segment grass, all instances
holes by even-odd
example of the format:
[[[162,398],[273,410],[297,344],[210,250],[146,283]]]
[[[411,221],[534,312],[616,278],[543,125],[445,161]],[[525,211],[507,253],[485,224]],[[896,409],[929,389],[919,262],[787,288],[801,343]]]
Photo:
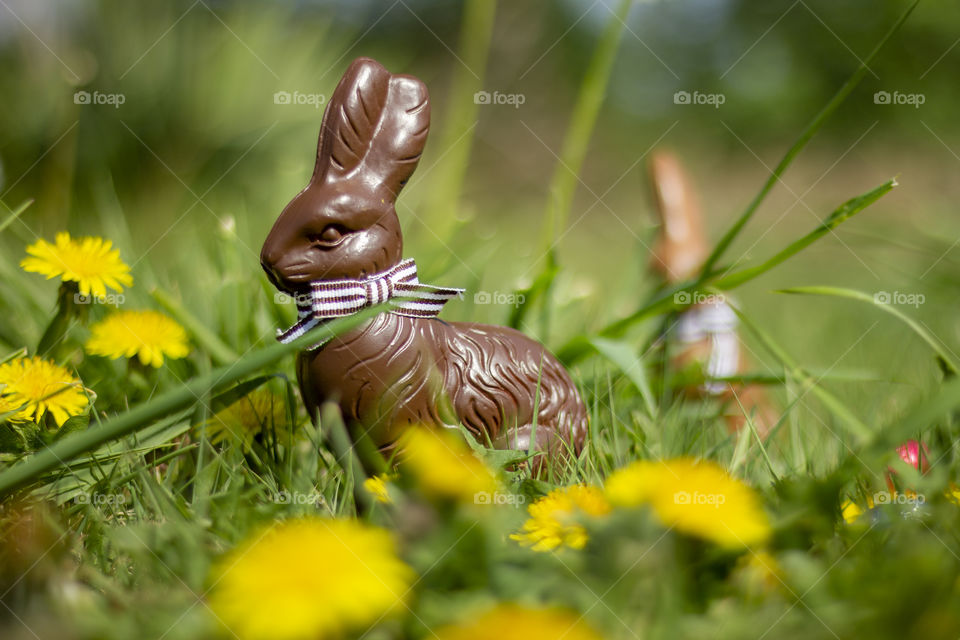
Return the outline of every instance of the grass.
[[[681,290],[734,291],[789,266],[830,277],[812,253],[825,238],[893,189],[892,179],[840,204],[811,231],[790,239],[768,259],[719,269],[719,261],[757,211],[762,201],[910,12],[912,5],[835,97],[799,136],[771,177],[720,241],[701,277],[671,290],[654,289],[624,312],[596,313],[574,295],[560,255],[552,256],[527,293],[538,303],[543,325],[531,327],[528,306],[501,318],[539,335],[570,365],[588,407],[592,426],[586,449],[574,466],[537,480],[522,472],[502,472],[513,504],[486,508],[435,503],[405,475],[396,482],[393,507],[376,504],[360,486],[367,473],[336,412],[327,407],[314,427],[301,407],[293,374],[293,352],[317,338],[309,335],[292,345],[271,344],[274,328],[291,323],[291,309],[276,303],[255,259],[259,225],[252,214],[191,216],[182,223],[184,261],[142,253],[125,306],[164,309],[190,332],[191,356],[154,370],[83,355],[87,326],[110,310],[95,306],[48,333],[57,320],[56,292],[16,267],[25,243],[34,241],[22,220],[30,205],[10,206],[0,222],[7,251],[0,263],[0,309],[11,321],[0,323],[0,362],[46,341],[45,355],[69,366],[96,395],[92,412],[58,429],[3,421],[0,445],[0,627],[5,638],[204,638],[225,635],[205,604],[213,562],[266,522],[307,516],[358,517],[391,530],[418,579],[405,614],[368,631],[364,638],[430,638],[432,629],[504,600],[571,608],[608,638],[956,637],[960,631],[959,508],[944,497],[959,476],[956,413],[960,398],[953,347],[929,327],[936,319],[876,301],[872,293],[802,281],[782,287],[784,294],[816,295],[835,305],[869,303],[845,314],[832,307],[836,335],[804,336],[802,326],[764,327],[750,304],[738,304],[746,340],[762,367],[747,376],[769,386],[784,414],[773,435],[764,441],[751,429],[727,433],[715,401],[690,399],[680,392],[681,380],[666,366],[660,331]],[[773,535],[766,546],[733,552],[664,527],[649,512],[617,513],[606,521],[585,521],[591,540],[585,549],[536,554],[508,539],[527,518],[523,504],[557,487],[581,482],[599,485],[615,470],[635,460],[682,456],[711,459],[754,488],[771,520]],[[566,220],[576,182],[567,165],[582,164],[622,25],[613,15],[585,77],[550,195],[559,198],[553,224]],[[413,239],[418,262],[449,267],[430,280],[454,283],[485,264],[463,227],[443,232],[459,262],[429,237]],[[141,237],[108,178],[93,186],[99,232],[113,239],[128,260]],[[249,447],[214,434],[224,409],[267,392],[274,403],[266,414],[256,413]],[[866,508],[867,499],[887,490],[888,480],[923,497],[924,504],[881,505],[856,522],[844,523],[839,506],[848,499]],[[468,166],[469,142],[464,142],[434,204],[436,210],[456,206]],[[866,371],[837,366],[873,330],[887,347]],[[929,446],[931,470],[923,475],[899,461],[894,449],[911,437]],[[455,84],[451,123],[471,122],[470,79]],[[493,17],[475,2],[463,33],[490,33]],[[490,38],[477,37],[462,44],[471,66],[482,66]],[[446,315],[464,320],[492,312],[467,298]],[[925,289],[927,298],[952,297],[950,280]],[[627,281],[603,295],[637,301]],[[481,451],[491,466],[503,466],[504,457]],[[363,315],[331,325],[336,331],[363,319]],[[932,242],[924,253],[936,256],[944,247]],[[457,141],[455,124],[443,137]]]

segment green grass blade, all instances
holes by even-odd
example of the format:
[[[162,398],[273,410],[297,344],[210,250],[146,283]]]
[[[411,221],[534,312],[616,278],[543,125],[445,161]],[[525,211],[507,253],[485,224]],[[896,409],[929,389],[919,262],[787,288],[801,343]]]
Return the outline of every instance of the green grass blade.
[[[0,223],[0,232],[2,232],[11,224],[21,216],[34,201],[32,199],[26,201],[13,210],[10,210],[10,214]],[[9,209],[4,203],[3,207]]]
[[[642,359],[637,356],[632,346],[623,342],[608,339],[600,337],[594,337],[590,341],[597,351],[620,369],[623,374],[630,380],[640,393],[648,412],[650,416],[657,416],[657,406],[646,374],[646,370]]]
[[[629,0],[621,0],[615,12],[611,16],[595,50],[580,87],[569,125],[550,184],[544,243],[545,249],[553,245],[556,235],[564,226],[572,205],[581,170],[596,121],[607,92],[607,88],[621,38],[626,27],[626,19],[633,2]]]
[[[809,246],[844,222],[875,202],[898,185],[894,178],[870,191],[849,200],[833,211],[821,225],[801,238],[795,241],[759,265],[745,268],[715,279],[711,278],[707,281],[719,290],[730,290],[769,271]]]
[[[754,335],[772,356],[778,360],[790,376],[796,380],[802,388],[808,390],[820,399],[823,404],[837,417],[851,435],[861,444],[869,442],[874,436],[874,430],[864,423],[847,407],[838,398],[819,385],[823,378],[816,378],[799,366],[795,360],[767,334],[754,324],[735,305],[730,305],[746,328]]]
[[[793,160],[813,137],[833,112],[840,106],[869,70],[869,64],[888,41],[900,28],[920,1],[915,0],[888,31],[857,69],[806,127],[797,140],[790,148],[747,208],[723,236],[705,262],[701,271],[702,277],[710,273],[715,265],[752,217],[771,189],[780,179]]]
[[[171,413],[193,405],[202,398],[264,368],[297,351],[308,347],[331,336],[350,330],[382,310],[377,307],[346,318],[342,318],[317,328],[290,344],[277,344],[247,354],[230,365],[216,369],[111,419],[96,427],[63,439],[44,449],[20,463],[0,472],[0,495],[29,483],[43,473],[109,441],[128,435]]]
[[[580,177],[581,170],[595,125],[606,94],[617,50],[626,25],[627,16],[632,5],[632,0],[621,0],[616,12],[612,14],[602,35],[581,83],[577,98],[563,144],[555,165],[548,192],[548,199],[544,214],[544,228],[543,247],[548,261],[529,289],[517,292],[524,296],[525,303],[515,308],[508,323],[515,328],[522,326],[525,318],[539,298],[545,306],[549,304],[549,292],[558,270],[555,249],[556,239],[566,224]]]
[[[633,313],[610,324],[599,331],[597,335],[608,338],[617,338],[633,325],[643,320],[681,307],[677,300],[677,294],[714,289],[725,291],[733,289],[763,274],[792,257],[873,203],[898,185],[895,180],[890,180],[864,194],[849,200],[833,211],[820,226],[786,247],[761,264],[746,268],[724,275],[715,275],[698,285],[696,281],[686,282],[665,290],[652,300]],[[593,353],[590,339],[575,338],[557,350],[557,357],[568,366]]]
[[[849,299],[871,304],[901,320],[909,327],[925,342],[931,347],[937,356],[954,375],[958,372],[958,366],[952,357],[921,324],[889,303],[885,303],[877,299],[876,296],[852,289],[828,286],[808,286],[806,287],[793,287],[776,291],[777,293],[834,297]]]
[[[458,57],[466,69],[458,69],[453,78],[449,98],[450,107],[440,132],[438,149],[442,152],[442,160],[435,169],[436,179],[431,179],[431,192],[426,219],[434,232],[441,241],[446,241],[454,234],[458,217],[457,213],[463,184],[468,170],[480,105],[475,99],[475,94],[482,89],[495,19],[497,4],[496,0],[468,0],[464,5]]]
[[[516,304],[509,317],[508,324],[511,328],[520,329],[529,309],[539,300],[547,294],[559,272],[559,266],[556,259],[556,252],[551,249],[547,255],[547,264],[530,286],[516,292],[516,299],[523,301]]]

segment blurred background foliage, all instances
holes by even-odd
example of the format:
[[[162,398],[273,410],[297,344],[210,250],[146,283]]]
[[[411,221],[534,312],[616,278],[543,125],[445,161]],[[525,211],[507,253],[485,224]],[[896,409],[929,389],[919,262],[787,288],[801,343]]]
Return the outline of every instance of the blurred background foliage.
[[[522,1],[468,4],[415,0],[269,3],[211,0],[134,3],[117,0],[7,0],[0,9],[0,159],[3,169],[2,202],[11,209],[29,198],[36,201],[1,237],[7,275],[14,273],[25,244],[63,229],[111,237],[134,268],[137,285],[129,294],[144,300],[154,285],[169,291],[240,352],[269,338],[277,319],[258,310],[258,323],[236,321],[250,311],[237,301],[266,295],[257,261],[258,249],[276,215],[309,178],[323,105],[275,103],[275,92],[329,95],[350,59],[365,54],[426,81],[434,99],[432,140],[399,208],[409,255],[419,257],[425,272],[450,284],[507,292],[528,285],[546,264],[540,239],[552,197],[548,186],[586,67],[615,8],[612,0]],[[645,182],[644,156],[653,146],[674,148],[688,166],[699,188],[713,238],[743,209],[796,134],[863,59],[907,5],[901,0],[834,2],[815,0],[751,3],[740,0],[696,0],[689,2],[636,2],[630,11],[558,253],[562,271],[555,294],[557,308],[577,310],[548,335],[551,346],[633,311],[654,284],[644,271],[655,224]],[[901,187],[869,211],[791,262],[737,292],[747,311],[814,370],[895,371],[872,385],[841,385],[840,396],[881,415],[918,396],[937,376],[927,353],[891,319],[869,316],[851,302],[771,295],[776,287],[821,284],[926,294],[926,303],[914,312],[948,349],[957,348],[955,243],[960,137],[957,124],[960,5],[924,2],[871,66],[871,72],[808,147],[727,257],[731,260],[759,259],[815,225],[841,201],[898,174]],[[4,277],[0,298],[7,317],[52,305],[54,283],[25,287]],[[523,97],[523,105],[462,105],[451,99],[457,82]],[[460,32],[467,6],[491,17],[489,57],[468,61],[470,42],[485,35]],[[451,304],[448,318],[504,322],[510,308]],[[11,349],[36,342],[41,327],[6,322],[0,339]],[[466,144],[467,169],[459,198],[448,194],[451,164]],[[674,104],[675,91],[724,94],[722,106]],[[876,91],[924,94],[923,106],[874,104]],[[123,105],[75,103],[76,91],[123,95]]]

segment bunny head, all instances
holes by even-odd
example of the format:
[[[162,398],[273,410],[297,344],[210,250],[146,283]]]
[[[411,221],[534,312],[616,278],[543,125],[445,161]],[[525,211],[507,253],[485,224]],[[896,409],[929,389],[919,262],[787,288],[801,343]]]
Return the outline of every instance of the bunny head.
[[[359,57],[350,66],[338,85],[324,113],[319,140],[316,165],[310,183],[284,209],[267,237],[261,252],[261,263],[272,283],[280,289],[292,293],[302,290],[312,281],[362,277],[385,270],[399,262],[402,254],[401,230],[395,209],[397,196],[417,166],[425,144],[429,127],[430,107],[427,89],[421,81],[411,76],[392,74],[376,61]]]

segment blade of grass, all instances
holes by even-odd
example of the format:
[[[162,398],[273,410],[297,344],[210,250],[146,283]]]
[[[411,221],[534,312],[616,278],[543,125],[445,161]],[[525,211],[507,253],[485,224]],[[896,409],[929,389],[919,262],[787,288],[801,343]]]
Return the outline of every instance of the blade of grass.
[[[742,403],[738,394],[734,393],[735,400],[740,411],[745,418],[746,422],[746,426],[749,431],[749,435],[745,433],[740,436],[744,441],[751,437],[759,448],[761,455],[774,482],[779,481],[779,477],[775,470],[774,466],[754,421],[750,413]],[[731,470],[736,470],[743,461],[741,458],[735,466],[731,465]],[[777,429],[783,418],[772,428]],[[740,444],[738,441],[738,450]]]
[[[814,117],[788,151],[746,209],[722,237],[705,262],[701,271],[702,278],[710,274],[714,266],[752,217],[771,189],[780,179],[793,160],[813,137],[825,122],[844,101],[869,70],[869,64],[883,47],[900,28],[920,1],[915,0],[893,25],[856,70],[824,107]]]
[[[546,256],[547,264],[529,287],[517,291],[515,298],[517,302],[509,317],[508,324],[511,328],[519,329],[528,311],[541,297],[546,295],[553,283],[559,271],[559,267],[556,256],[556,252],[551,248]]]
[[[9,210],[10,214],[0,223],[0,232],[2,232],[25,212],[34,201],[32,199],[24,202],[15,209],[11,210],[3,203],[3,207]]]
[[[808,286],[806,287],[795,287],[777,290],[776,293],[803,295],[812,295],[843,298],[872,304],[883,311],[892,315],[902,321],[909,327],[925,342],[931,347],[937,356],[949,370],[954,375],[958,373],[958,366],[951,356],[920,323],[890,304],[879,301],[875,296],[860,291],[844,288],[828,286]]]
[[[597,335],[608,338],[617,338],[636,323],[656,315],[686,306],[678,294],[686,294],[683,299],[692,299],[692,293],[708,291],[712,288],[723,291],[731,290],[767,272],[803,250],[841,224],[869,206],[896,186],[896,180],[890,180],[868,192],[849,200],[833,211],[820,226],[786,247],[762,263],[727,274],[716,274],[702,283],[689,281],[667,289],[633,313],[604,327]],[[557,351],[558,358],[568,366],[593,353],[589,337],[579,336],[571,340]]]
[[[715,278],[709,278],[708,282],[719,290],[730,290],[769,271],[806,248],[841,224],[878,200],[898,185],[894,178],[870,191],[849,200],[832,212],[820,226],[789,245],[759,265],[749,267]]]
[[[611,12],[611,16],[594,52],[581,83],[571,117],[549,186],[544,216],[543,247],[548,262],[528,290],[517,292],[524,295],[525,303],[515,309],[510,320],[510,327],[519,327],[536,300],[542,299],[544,305],[548,304],[548,293],[557,272],[557,261],[553,251],[556,238],[567,222],[592,133],[604,101],[616,56],[633,0],[621,0],[615,12]]]
[[[901,443],[907,438],[914,437],[931,425],[943,421],[946,416],[960,408],[960,377],[955,377],[943,384],[936,393],[931,396],[919,400],[909,412],[901,419],[882,429],[872,447],[879,453],[887,454],[896,446]]]
[[[616,9],[611,15],[583,78],[571,118],[551,181],[549,190],[550,198],[547,206],[544,245],[545,249],[553,244],[556,235],[564,225],[569,214],[580,173],[599,112],[607,93],[607,88],[621,38],[626,27],[626,19],[632,4],[632,0],[621,0]]]
[[[373,498],[363,485],[367,477],[364,466],[343,422],[338,405],[331,403],[325,403],[321,410],[320,423],[327,433],[327,438],[339,464],[345,473],[347,483],[350,487],[354,497],[357,510],[369,511],[373,503]]]
[[[480,105],[474,95],[482,89],[495,19],[497,4],[496,0],[467,0],[464,5],[461,27],[458,57],[467,71],[454,74],[448,99],[450,105],[439,138],[440,143],[437,148],[443,150],[442,162],[436,167],[437,178],[431,181],[431,196],[428,208],[428,224],[441,241],[446,242],[454,234],[463,183],[467,174]]]
[[[58,441],[20,463],[0,472],[0,496],[26,484],[41,474],[66,462],[78,455],[149,425],[152,421],[195,404],[199,399],[212,392],[223,388],[278,361],[282,358],[330,337],[350,330],[383,310],[380,306],[346,318],[342,318],[317,328],[290,344],[278,344],[252,352],[240,358],[230,365],[213,370],[128,411],[104,422],[98,426]]]
[[[652,418],[657,415],[656,403],[646,375],[646,370],[642,359],[637,356],[632,346],[626,343],[595,336],[590,340],[596,350],[616,366],[634,385],[640,393],[649,414]]]
[[[874,430],[862,422],[851,410],[832,394],[820,386],[820,380],[816,379],[798,365],[794,359],[767,334],[760,329],[734,305],[730,306],[746,328],[759,339],[761,343],[771,355],[779,361],[789,375],[797,381],[803,389],[808,389],[826,405],[860,444],[865,444],[874,437]]]

